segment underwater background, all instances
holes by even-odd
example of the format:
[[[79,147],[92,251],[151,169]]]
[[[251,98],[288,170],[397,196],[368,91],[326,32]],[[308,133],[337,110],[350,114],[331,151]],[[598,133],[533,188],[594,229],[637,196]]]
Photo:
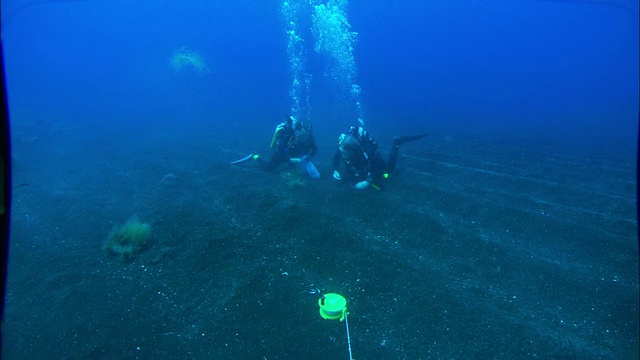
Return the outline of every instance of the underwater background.
[[[638,1],[500,0],[485,1],[315,0],[162,1],[136,0],[3,0],[2,32],[12,133],[13,207],[6,309],[2,326],[2,357],[10,359],[69,358],[176,359],[349,359],[345,323],[320,317],[316,289],[346,297],[351,348],[355,359],[550,359],[638,359],[638,256],[636,198],[636,158],[638,131]],[[331,162],[339,134],[358,122],[366,127],[387,157],[393,136],[429,132],[429,137],[402,146],[397,167],[383,190],[358,191],[331,178]],[[312,121],[319,150],[315,160],[321,180],[306,179],[293,165],[267,175],[253,162],[228,164],[253,152],[268,157],[273,130],[286,113]],[[118,230],[135,228],[141,240],[131,257],[112,255],[109,246]]]

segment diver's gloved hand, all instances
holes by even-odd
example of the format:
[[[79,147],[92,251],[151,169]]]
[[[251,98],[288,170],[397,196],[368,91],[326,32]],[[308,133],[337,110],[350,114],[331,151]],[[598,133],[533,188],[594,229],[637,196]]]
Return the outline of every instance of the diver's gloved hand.
[[[370,184],[370,182],[366,180],[359,182],[354,185],[354,188],[360,190],[362,190],[368,188]]]
[[[334,170],[333,174],[333,178],[336,180],[341,180],[341,176],[339,172],[337,171],[339,170]]]
[[[291,158],[289,159],[290,163],[298,163],[302,162],[303,159],[299,158]]]

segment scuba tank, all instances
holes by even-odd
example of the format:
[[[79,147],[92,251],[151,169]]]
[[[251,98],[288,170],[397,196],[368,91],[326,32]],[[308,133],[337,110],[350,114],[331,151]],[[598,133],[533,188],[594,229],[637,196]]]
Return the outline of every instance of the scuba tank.
[[[286,119],[286,120],[278,125],[275,130],[272,139],[270,146],[272,149],[279,145],[279,142],[284,134],[283,135],[283,131],[287,129],[287,128],[292,129],[294,118],[294,117],[289,115],[285,115]]]

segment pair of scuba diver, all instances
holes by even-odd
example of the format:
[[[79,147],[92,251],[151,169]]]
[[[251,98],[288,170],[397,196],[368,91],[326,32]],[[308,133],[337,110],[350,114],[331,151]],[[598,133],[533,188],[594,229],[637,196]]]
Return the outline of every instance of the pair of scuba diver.
[[[337,149],[333,157],[333,179],[348,182],[354,189],[365,189],[371,187],[379,190],[382,182],[394,169],[398,158],[399,148],[403,143],[419,139],[428,134],[423,134],[412,136],[394,137],[392,149],[386,162],[380,155],[377,142],[360,126],[351,126],[348,131],[340,135]],[[321,176],[312,161],[317,152],[317,147],[310,122],[296,119],[292,116],[287,115],[285,121],[277,126],[272,139],[271,146],[275,151],[270,160],[266,161],[259,156],[252,154],[231,164],[233,164],[252,159],[256,160],[262,169],[267,172],[272,172],[283,163],[299,164],[304,171],[313,179],[317,179]],[[342,163],[343,170],[339,169]]]

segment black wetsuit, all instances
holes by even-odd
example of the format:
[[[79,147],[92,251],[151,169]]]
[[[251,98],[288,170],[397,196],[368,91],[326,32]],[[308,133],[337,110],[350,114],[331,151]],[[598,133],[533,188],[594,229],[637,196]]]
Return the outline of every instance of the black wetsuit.
[[[317,146],[313,134],[309,133],[303,141],[296,141],[296,133],[290,124],[285,124],[281,130],[280,129],[276,135],[275,144],[275,152],[268,162],[260,158],[257,159],[262,169],[267,172],[272,172],[283,163],[288,163],[291,158],[300,158],[306,155],[312,157],[316,155],[317,151]]]
[[[397,162],[399,151],[399,145],[394,144],[387,160],[385,161],[377,150],[379,144],[371,137],[367,135],[358,138],[358,142],[359,146],[353,151],[347,151],[341,150],[339,145],[333,157],[333,170],[339,170],[340,162],[345,165],[346,171],[341,172],[341,176],[346,180],[352,184],[362,181],[367,180],[379,183],[385,176],[393,171]],[[348,134],[344,135],[357,137],[356,135]]]

